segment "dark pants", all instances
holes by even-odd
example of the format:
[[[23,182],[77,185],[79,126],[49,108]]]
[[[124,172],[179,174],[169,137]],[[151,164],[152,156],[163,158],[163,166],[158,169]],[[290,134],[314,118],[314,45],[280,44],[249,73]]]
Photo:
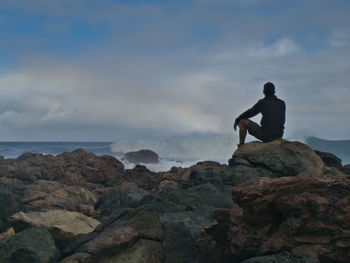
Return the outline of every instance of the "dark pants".
[[[265,134],[261,126],[255,122],[250,120],[247,128],[249,134],[264,142],[268,142],[276,139],[280,139],[283,137],[281,136],[273,136]]]

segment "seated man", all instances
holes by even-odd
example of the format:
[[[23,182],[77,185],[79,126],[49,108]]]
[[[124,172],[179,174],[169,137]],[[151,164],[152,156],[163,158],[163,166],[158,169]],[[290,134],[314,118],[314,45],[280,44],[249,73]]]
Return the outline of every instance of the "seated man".
[[[235,120],[234,127],[235,132],[239,125],[239,135],[240,141],[237,147],[239,147],[245,143],[245,139],[248,131],[251,135],[264,142],[268,142],[277,139],[282,138],[284,130],[286,105],[284,101],[279,99],[275,96],[275,87],[273,83],[269,82],[264,85],[263,94],[264,92],[265,97],[257,102],[254,106],[243,113]],[[255,116],[260,113],[262,114],[262,118],[260,122],[261,126],[254,122],[248,119]]]

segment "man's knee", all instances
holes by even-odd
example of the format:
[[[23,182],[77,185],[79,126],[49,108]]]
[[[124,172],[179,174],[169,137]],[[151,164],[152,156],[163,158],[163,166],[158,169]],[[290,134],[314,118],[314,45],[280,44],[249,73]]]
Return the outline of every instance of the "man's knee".
[[[241,121],[240,119],[239,125],[238,123],[239,128],[247,128],[249,123],[249,120],[247,119],[242,119]]]

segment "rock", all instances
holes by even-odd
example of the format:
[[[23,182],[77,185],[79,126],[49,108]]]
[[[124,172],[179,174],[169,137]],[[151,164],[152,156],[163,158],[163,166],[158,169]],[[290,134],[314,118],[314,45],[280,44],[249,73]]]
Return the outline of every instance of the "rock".
[[[61,261],[59,262],[62,263],[92,263],[92,258],[90,254],[86,253],[81,253],[79,252],[67,257]]]
[[[54,262],[59,259],[60,254],[51,235],[47,229],[35,227],[27,229],[22,232],[18,233],[11,238],[8,242],[4,243],[0,243],[0,263],[23,263],[32,262],[45,263]]]
[[[325,167],[324,172],[324,176],[329,179],[333,179],[336,180],[340,178],[345,177],[346,175],[343,171],[333,167]]]
[[[10,228],[2,233],[0,233],[0,243],[3,242],[7,242],[11,237],[15,235],[14,229],[12,228]]]
[[[321,262],[348,262],[350,257],[350,225],[348,221],[350,214],[350,185],[348,179],[344,178],[340,180],[330,180],[307,177],[286,177],[277,179],[265,178],[256,178],[233,188],[232,193],[234,201],[242,208],[224,211],[215,215],[217,222],[207,228],[201,238],[201,246],[208,251],[210,256],[218,262],[224,262],[228,259],[235,260],[243,260],[255,256],[278,253],[284,250],[310,255]]]
[[[343,167],[341,159],[338,158],[338,157],[331,153],[323,152],[319,151],[315,151],[318,156],[320,156],[320,157],[326,166],[331,167],[337,168],[337,169],[341,170]]]
[[[137,241],[135,245],[132,247],[115,256],[110,257],[106,256],[99,258],[97,262],[100,263],[112,263],[116,262],[131,263],[135,263],[139,262],[140,263],[144,262],[151,263],[163,263],[164,253],[160,243],[155,241],[142,239]]]
[[[9,220],[14,228],[16,232],[17,232],[26,228],[29,226],[38,226],[47,228],[51,233],[57,243],[58,246],[61,247],[65,246],[70,241],[84,234],[92,232],[101,222],[77,212],[73,212],[62,210],[50,210],[45,212],[34,212],[26,213],[20,212],[10,217]]]
[[[242,261],[241,263],[319,263],[319,261],[307,255],[300,254],[287,252],[283,252],[281,253],[272,255],[257,257]]]
[[[28,186],[24,194],[23,200],[25,204],[29,205],[30,207],[39,209],[41,211],[56,209],[62,209],[64,210],[80,212],[90,216],[94,214],[94,206],[97,201],[94,194],[87,189],[77,186],[66,186],[60,183],[54,181],[38,180],[39,181],[35,184]]]
[[[159,242],[163,239],[163,231],[158,218],[155,212],[151,210],[140,210],[142,211],[129,212],[118,218],[108,226],[104,226],[100,233],[95,237],[80,247],[77,251],[92,255],[94,261],[107,255],[110,257],[118,255],[127,248],[131,248],[139,239],[147,239]]]
[[[125,173],[124,177],[127,181],[131,182],[136,183],[137,186],[146,190],[152,190],[159,182],[161,178],[161,177],[159,173],[155,173],[148,170],[146,166],[140,165],[136,165],[134,169],[129,169],[125,171]]]
[[[212,222],[214,211],[218,208],[226,208],[231,209],[235,206],[232,200],[231,189],[226,187],[223,182],[222,176],[228,167],[215,162],[200,162],[189,168],[172,168],[171,171],[163,173],[164,180],[156,187],[155,191],[160,198],[168,203],[173,210],[159,210],[162,224],[165,232],[163,246],[166,253],[166,258],[165,262],[197,262],[201,254],[197,241],[204,226]]]
[[[112,186],[117,183],[120,183],[124,174],[124,165],[112,156],[97,156],[92,153],[88,153],[81,149],[79,149],[72,152],[64,153],[56,156],[27,153],[21,155],[15,160],[6,160],[0,164],[0,173],[4,172],[7,177],[14,177],[22,180],[25,185],[32,184],[41,179],[43,180],[60,182],[69,186],[80,186],[90,190],[94,190],[102,185],[105,186]]]
[[[156,213],[151,210],[128,210],[113,216],[93,232],[76,240],[66,252],[76,251],[73,255],[63,260],[66,263],[75,262],[153,262],[162,262],[164,253],[160,243],[163,238],[163,231]]]
[[[350,174],[350,164],[347,164],[346,166],[345,164],[342,170],[344,173],[349,174]]]
[[[186,218],[182,213],[182,216],[174,217],[170,222],[170,219],[167,223],[163,223],[164,227],[164,240],[162,244],[166,253],[165,263],[182,262],[202,262],[198,260],[201,252],[197,242],[199,235],[196,233],[192,233],[189,224],[191,220],[194,222],[195,220],[189,212]],[[199,226],[203,226],[200,223]]]
[[[120,186],[116,186],[102,194],[97,202],[95,207],[99,214],[102,215],[107,216],[113,213],[113,211],[119,210],[121,208],[135,208],[142,205],[140,202],[144,196],[151,194],[148,192],[138,187],[135,183],[129,182],[123,182]]]
[[[235,186],[254,178],[259,177],[264,177],[275,178],[280,176],[280,174],[274,172],[267,169],[263,167],[256,167],[249,164],[249,165],[236,164],[236,165],[224,172],[223,177],[224,184],[227,185]]]
[[[137,164],[142,163],[146,164],[150,163],[154,163],[154,164],[159,162],[159,158],[158,154],[153,151],[145,149],[143,150],[136,151],[134,152],[129,152],[124,155],[123,159],[131,163]]]
[[[322,178],[325,177],[323,173],[325,165],[319,156],[308,146],[299,142],[291,142],[283,140],[277,140],[267,143],[256,142],[248,143],[238,149],[233,155],[229,162],[231,170],[225,177],[226,182],[234,182],[230,184],[235,185],[236,177],[240,178],[244,176],[247,178],[239,179],[238,183],[255,176],[268,177],[299,176],[297,177],[308,176],[318,177]]]
[[[164,253],[162,247],[160,243],[152,240],[140,239],[134,245],[129,248],[126,248],[120,251],[120,253],[115,255],[111,255],[105,254],[98,257],[93,258],[93,256],[87,253],[83,253],[79,252],[72,255],[59,262],[64,263],[112,263],[116,262],[129,263],[141,263],[145,262],[150,263],[162,263],[164,259]]]
[[[13,214],[23,209],[23,204],[19,197],[13,194],[13,192],[7,186],[0,184],[0,233],[8,227],[7,218]]]
[[[26,152],[22,154],[16,158],[16,161],[20,162],[27,161],[32,161],[36,162],[36,160],[44,157],[44,155],[40,153],[36,153]]]

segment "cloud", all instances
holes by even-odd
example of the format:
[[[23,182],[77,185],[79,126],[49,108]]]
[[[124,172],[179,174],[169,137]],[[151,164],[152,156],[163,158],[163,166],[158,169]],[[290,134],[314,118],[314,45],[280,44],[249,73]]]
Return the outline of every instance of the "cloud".
[[[251,50],[250,55],[264,58],[269,57],[281,56],[285,56],[292,55],[298,53],[300,49],[299,48],[297,44],[292,40],[287,38],[282,38],[271,44],[266,46],[267,45],[262,44],[259,46]]]
[[[67,22],[62,28],[56,28],[62,40],[60,53],[50,47],[43,36],[26,35],[21,32],[12,32],[17,38],[6,41],[8,46],[13,46],[19,62],[18,67],[9,69],[0,75],[0,132],[5,138],[28,139],[106,139],[132,136],[142,138],[150,134],[165,135],[196,132],[209,133],[231,133],[233,119],[262,97],[262,87],[265,82],[272,81],[277,85],[277,94],[287,102],[287,132],[290,136],[305,128],[324,135],[343,136],[349,128],[348,105],[350,80],[349,75],[349,54],[345,47],[348,43],[348,32],[329,16],[320,22],[319,14],[310,13],[308,6],[301,13],[292,6],[277,5],[280,12],[274,13],[277,1],[194,1],[168,4],[142,3],[131,5],[109,0],[95,1],[46,1],[38,0],[32,1],[12,0],[1,3],[12,8],[20,8],[21,12],[31,16],[43,15],[44,19],[34,26],[52,29],[56,23]],[[94,39],[89,39],[89,29],[77,39],[65,38],[72,29],[82,24],[90,29],[98,27],[102,33]],[[27,45],[26,38],[33,38],[35,49],[20,49]],[[327,45],[309,49],[309,45],[326,39]],[[323,29],[318,32],[312,25],[313,21]],[[88,47],[79,45],[79,41],[89,43]],[[299,13],[298,21],[290,22]],[[318,7],[320,14],[328,12]],[[25,20],[25,16],[16,18]],[[327,123],[333,127],[324,127]]]
[[[333,30],[330,42],[333,47],[339,48],[348,47],[350,44],[350,30],[348,29],[336,29],[334,30]]]

